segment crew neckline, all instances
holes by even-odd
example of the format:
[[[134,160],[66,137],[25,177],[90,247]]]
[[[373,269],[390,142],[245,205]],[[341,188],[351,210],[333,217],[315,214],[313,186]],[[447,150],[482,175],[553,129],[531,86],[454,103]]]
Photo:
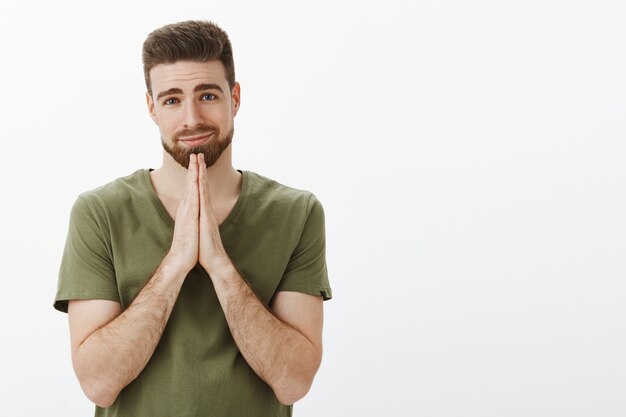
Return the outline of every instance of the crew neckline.
[[[236,202],[232,209],[224,221],[219,226],[220,231],[232,224],[236,224],[236,219],[241,211],[249,192],[249,174],[247,170],[236,170],[242,174],[242,183],[240,192]],[[146,169],[144,167],[141,171],[145,186],[157,210],[165,222],[172,228],[174,227],[175,223],[158,196],[150,178],[150,172],[154,169],[150,168]]]

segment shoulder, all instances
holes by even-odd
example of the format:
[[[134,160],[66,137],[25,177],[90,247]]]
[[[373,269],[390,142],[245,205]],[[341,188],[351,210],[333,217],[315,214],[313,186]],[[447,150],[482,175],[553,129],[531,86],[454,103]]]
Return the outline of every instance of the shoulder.
[[[104,216],[108,217],[108,214],[129,206],[133,201],[147,197],[147,187],[145,183],[148,174],[146,169],[139,169],[133,173],[123,177],[118,178],[108,183],[91,190],[83,192],[78,196],[74,206],[75,209],[89,210],[93,214],[99,217]]]
[[[272,211],[279,212],[299,213],[305,217],[314,209],[322,210],[321,203],[313,192],[289,186],[257,173],[251,171],[247,171],[250,190],[249,191],[249,200],[250,198],[258,209],[271,209]]]

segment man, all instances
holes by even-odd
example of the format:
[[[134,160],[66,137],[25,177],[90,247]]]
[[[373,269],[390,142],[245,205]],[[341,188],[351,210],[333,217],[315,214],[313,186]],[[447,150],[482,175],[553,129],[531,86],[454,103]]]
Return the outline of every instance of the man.
[[[79,196],[73,206],[54,307],[68,313],[74,371],[86,396],[96,404],[96,416],[229,416],[291,416],[293,403],[307,394],[322,357],[322,300],[331,298],[325,259],[324,213],[321,204],[311,192],[293,189],[256,173],[233,169],[231,156],[234,118],[240,106],[240,86],[235,80],[231,45],[226,33],[210,22],[190,21],[165,26],[149,34],[142,48],[149,114],[159,127],[163,148],[163,164],[158,170],[143,169]]]

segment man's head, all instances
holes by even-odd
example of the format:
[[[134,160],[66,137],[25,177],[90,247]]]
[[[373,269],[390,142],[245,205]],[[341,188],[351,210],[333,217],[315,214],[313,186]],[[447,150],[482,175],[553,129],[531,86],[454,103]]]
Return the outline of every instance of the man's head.
[[[146,95],[151,117],[160,128],[163,147],[179,164],[187,168],[190,153],[204,153],[207,166],[213,165],[231,142],[233,134],[233,119],[239,107],[239,84],[235,82],[235,75],[232,48],[227,34],[214,23],[200,21],[189,21],[168,25],[153,31],[144,42],[142,54],[147,91]]]
[[[151,32],[143,44],[142,56],[145,80],[148,93],[152,94],[150,71],[153,67],[159,64],[172,63],[179,61],[188,61],[203,62],[218,60],[223,64],[230,89],[234,88],[235,80],[235,72],[232,48],[228,35],[214,23],[205,21],[186,21],[164,26]]]

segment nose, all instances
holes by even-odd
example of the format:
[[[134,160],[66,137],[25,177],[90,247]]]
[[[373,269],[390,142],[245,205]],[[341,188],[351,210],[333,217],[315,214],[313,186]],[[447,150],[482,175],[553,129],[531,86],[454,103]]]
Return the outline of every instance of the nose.
[[[184,111],[183,118],[183,122],[186,128],[190,128],[192,129],[199,125],[203,123],[202,115],[199,108],[198,108],[197,104],[192,102],[193,103],[188,103],[184,106],[183,113]]]

